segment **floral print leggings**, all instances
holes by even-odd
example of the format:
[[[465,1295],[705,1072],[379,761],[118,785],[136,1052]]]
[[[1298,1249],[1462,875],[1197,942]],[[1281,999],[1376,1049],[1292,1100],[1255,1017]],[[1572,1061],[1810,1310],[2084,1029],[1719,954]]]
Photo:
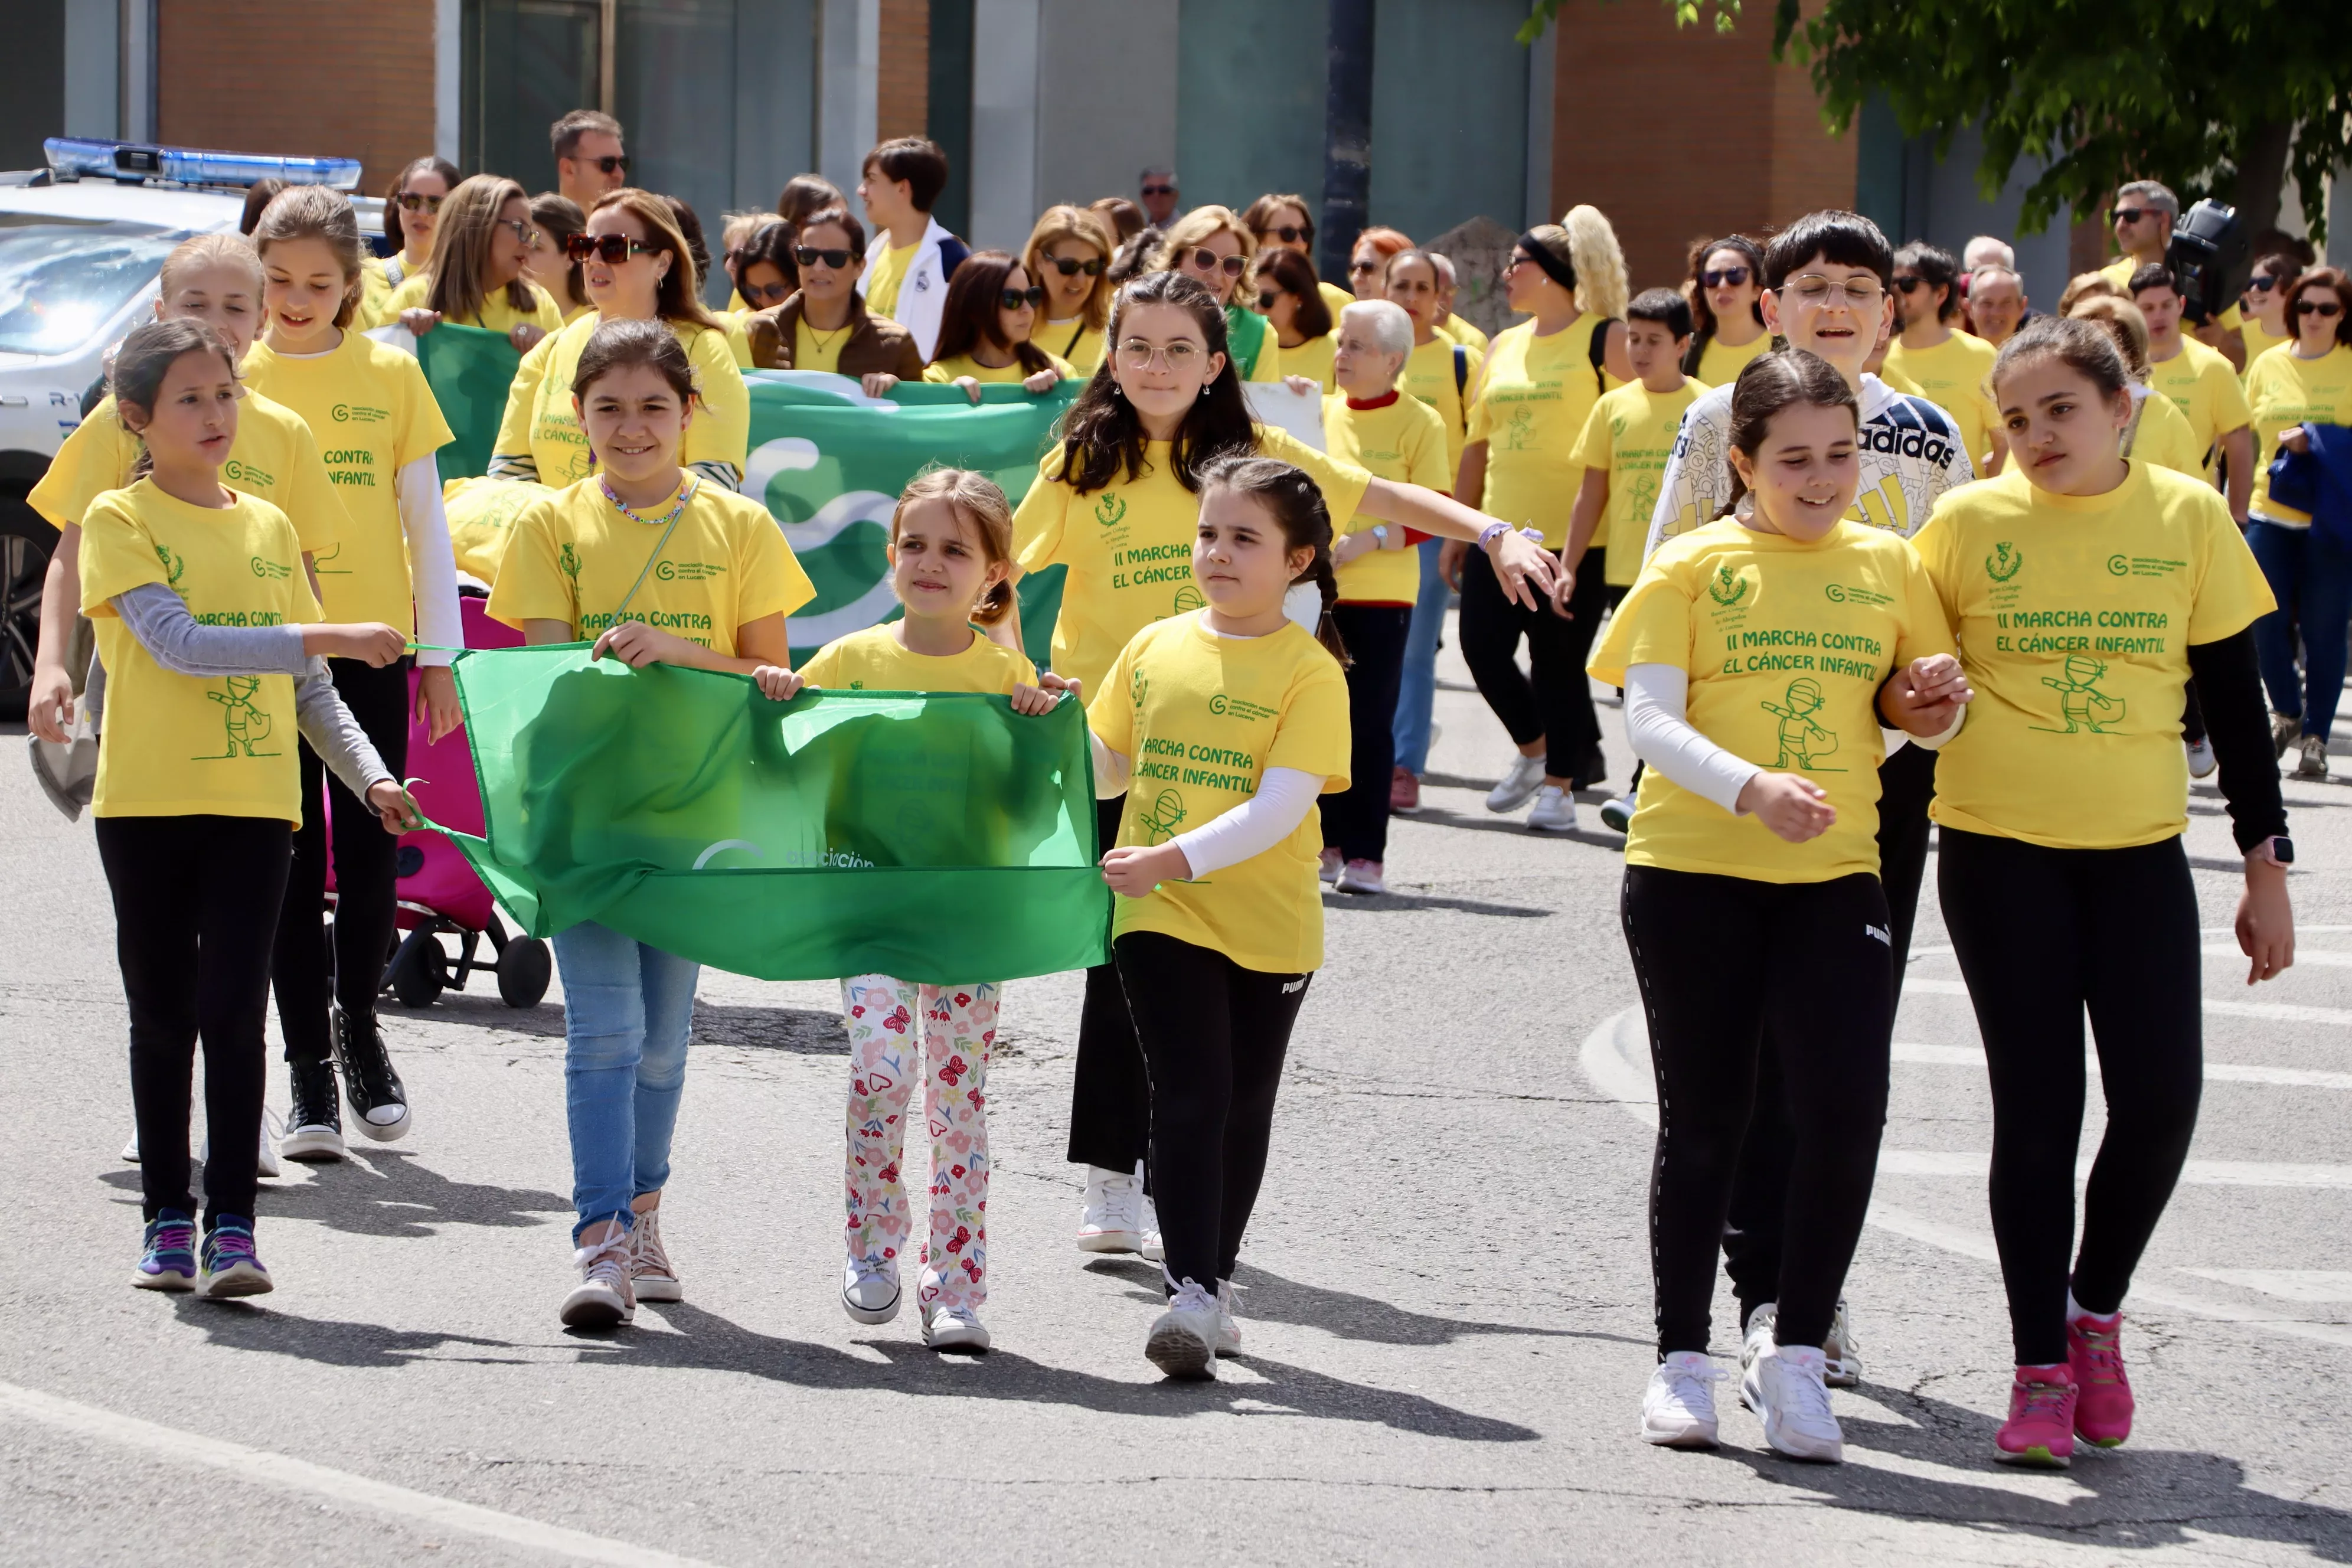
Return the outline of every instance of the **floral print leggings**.
[[[851,1078],[846,1115],[846,1243],[849,1258],[896,1261],[910,1236],[911,1220],[900,1167],[917,1058],[925,1057],[924,1105],[930,1138],[929,1220],[917,1300],[926,1309],[978,1308],[984,1302],[988,1170],[984,1085],[998,1020],[1000,986],[993,983],[952,986],[919,985],[877,973],[844,980],[844,1014],[851,1047]]]

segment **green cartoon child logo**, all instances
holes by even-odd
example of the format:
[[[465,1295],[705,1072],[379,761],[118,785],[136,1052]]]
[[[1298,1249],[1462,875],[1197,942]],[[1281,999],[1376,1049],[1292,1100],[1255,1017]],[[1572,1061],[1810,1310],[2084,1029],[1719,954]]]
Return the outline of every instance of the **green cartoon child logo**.
[[[259,676],[236,676],[225,679],[226,691],[207,691],[206,697],[222,707],[227,749],[216,760],[279,755],[278,752],[256,749],[269,737],[272,728],[272,716],[252,701],[261,684]]]
[[[1138,823],[1154,845],[1166,842],[1173,837],[1188,816],[1178,792],[1171,789],[1160,792],[1150,807],[1139,813]]]
[[[1782,703],[1762,702],[1759,707],[1780,719],[1776,768],[1819,772],[1845,770],[1823,767],[1820,760],[1838,751],[1839,737],[1816,723],[1813,718],[1826,700],[1818,682],[1809,678],[1799,678],[1787,688]]]
[[[1719,606],[1728,609],[1739,604],[1745,596],[1749,587],[1748,580],[1742,574],[1737,573],[1727,564],[1724,564],[1706,586],[1710,596]]]
[[[2022,568],[2022,555],[2009,540],[1997,542],[1993,552],[1986,558],[1984,564],[1989,577],[1996,583],[2007,583]]]
[[[1504,450],[1528,450],[1534,443],[1534,410],[1529,405],[1521,404],[1513,407],[1502,433],[1501,445]]]
[[[2044,676],[2042,682],[2061,693],[2061,715],[2064,721],[2063,730],[2048,726],[2032,726],[2049,732],[2072,733],[2084,732],[2109,733],[2109,727],[2120,721],[2126,710],[2126,700],[2098,691],[2097,684],[2108,671],[2105,663],[2076,653],[2066,658],[2063,677]]]

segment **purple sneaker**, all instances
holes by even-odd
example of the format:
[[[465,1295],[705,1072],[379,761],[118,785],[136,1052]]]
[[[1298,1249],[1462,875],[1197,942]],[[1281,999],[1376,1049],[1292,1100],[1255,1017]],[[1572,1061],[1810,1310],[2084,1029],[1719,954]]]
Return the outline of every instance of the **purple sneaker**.
[[[196,1288],[200,1296],[216,1300],[268,1293],[275,1289],[272,1279],[257,1256],[250,1219],[225,1214],[217,1217],[205,1237],[202,1248],[202,1272]]]
[[[142,1253],[131,1281],[136,1289],[183,1291],[195,1289],[197,1264],[194,1249],[194,1222],[188,1214],[166,1208],[144,1227]]]

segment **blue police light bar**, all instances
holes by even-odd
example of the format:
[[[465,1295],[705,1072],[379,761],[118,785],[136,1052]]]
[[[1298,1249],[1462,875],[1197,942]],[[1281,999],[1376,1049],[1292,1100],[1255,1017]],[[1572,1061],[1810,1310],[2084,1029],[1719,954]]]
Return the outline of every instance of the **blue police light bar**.
[[[83,138],[47,138],[44,142],[47,163],[57,175],[75,177],[102,177],[132,184],[153,178],[191,185],[247,187],[266,178],[282,179],[290,184],[320,184],[348,191],[358,187],[362,164],[356,159],[323,157],[290,157],[220,152]]]

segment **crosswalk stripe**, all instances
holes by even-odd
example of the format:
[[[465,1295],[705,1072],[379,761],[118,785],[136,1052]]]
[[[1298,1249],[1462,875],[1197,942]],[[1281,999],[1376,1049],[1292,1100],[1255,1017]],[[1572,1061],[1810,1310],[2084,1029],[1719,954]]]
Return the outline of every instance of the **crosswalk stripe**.
[[[2202,1007],[2208,1015],[2352,1026],[2352,1010],[2301,1005],[2228,1002],[2207,997]],[[1967,984],[1958,980],[1906,978],[1903,987],[1906,994],[1967,997]]]
[[[2352,1165],[2312,1163],[2279,1162],[2208,1161],[2193,1159],[2188,1162],[2179,1179],[2183,1185],[2340,1189],[2352,1189]],[[1881,1175],[1982,1178],[1989,1173],[1990,1152],[1881,1149],[1877,1169]],[[2077,1179],[2087,1178],[2093,1162],[2087,1154],[2078,1162]]]
[[[2239,1082],[2271,1086],[2352,1089],[2352,1073],[2209,1062],[2205,1063],[2204,1077],[2209,1081]],[[1891,1047],[1892,1059],[1898,1063],[1984,1068],[1984,1058],[1981,1047],[1896,1042]],[[2085,1059],[2088,1070],[2095,1075],[2099,1069],[2095,1057]]]

